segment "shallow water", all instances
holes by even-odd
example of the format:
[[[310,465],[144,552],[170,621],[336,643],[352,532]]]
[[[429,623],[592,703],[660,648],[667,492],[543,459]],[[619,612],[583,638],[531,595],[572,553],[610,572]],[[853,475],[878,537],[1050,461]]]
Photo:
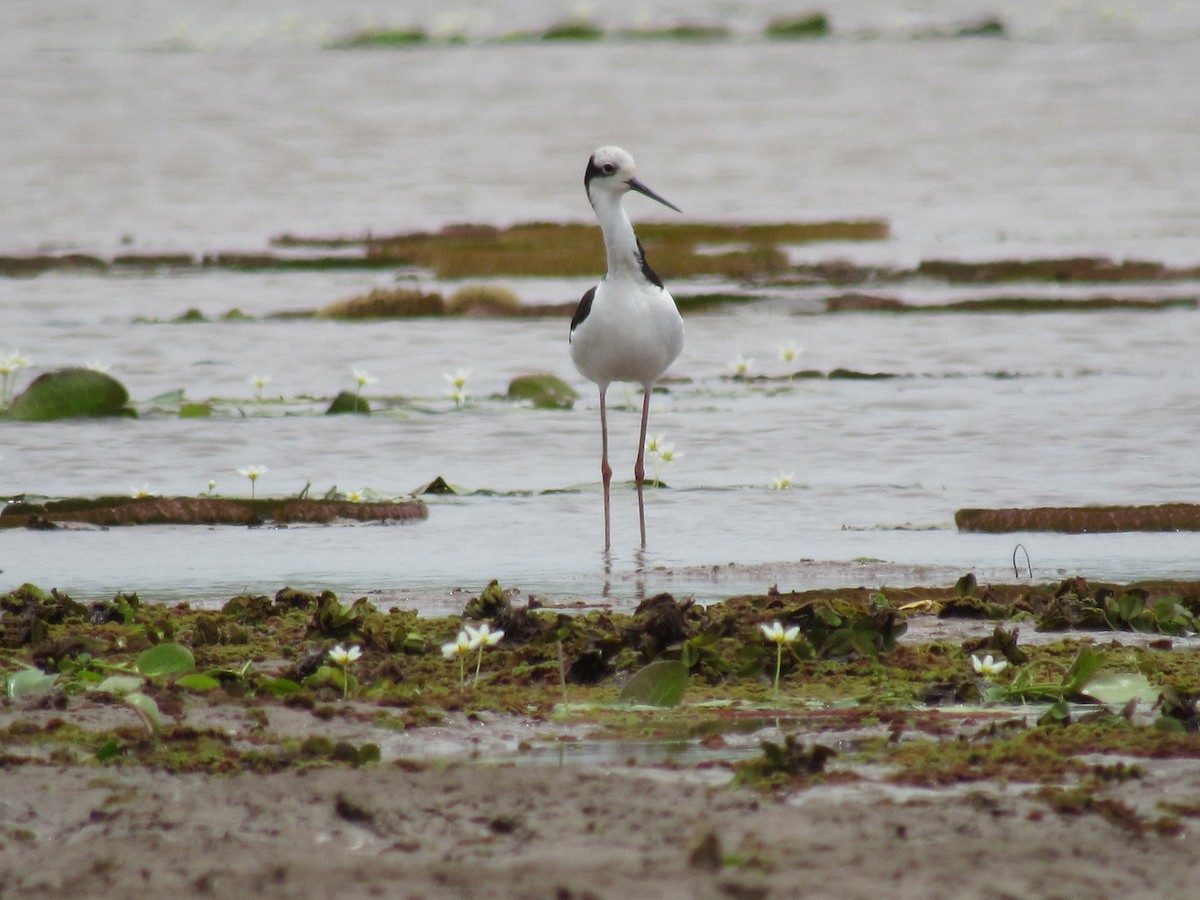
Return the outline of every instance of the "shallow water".
[[[0,533],[0,589],[28,581],[93,596],[134,588],[156,598],[220,599],[240,590],[327,586],[448,611],[491,579],[556,599],[630,599],[660,588],[711,600],[735,591],[834,584],[944,582],[967,569],[1005,578],[1017,542],[1027,547],[1039,580],[1083,571],[1092,578],[1200,577],[1198,535],[964,535],[952,527],[958,507],[1195,501],[1196,310],[1022,315],[811,315],[825,288],[798,289],[751,308],[688,317],[687,346],[650,420],[680,454],[648,499],[649,553],[637,554],[633,491],[614,498],[614,556],[607,572],[600,551],[596,400],[566,357],[566,321],[257,322],[159,323],[193,307],[210,316],[315,307],[392,280],[392,273],[195,273],[0,279],[0,352],[19,346],[39,371],[70,364],[106,363],[147,413],[139,420],[2,426],[0,495],[126,493],[144,485],[155,493],[246,492],[237,467],[268,465],[258,489],[275,494],[367,487],[384,495],[407,493],[438,475],[479,495],[432,499],[429,520],[401,527],[154,528]],[[1087,253],[1197,265],[1200,216],[1192,156],[1200,119],[1200,15],[1191,5],[1131,4],[1117,17],[1085,3],[1051,15],[1039,4],[1010,4],[1013,41],[911,41],[912,28],[970,18],[962,4],[839,4],[833,40],[795,45],[753,38],[772,11],[727,17],[721,5],[688,6],[689,17],[729,20],[742,37],[726,44],[486,45],[483,36],[561,19],[558,6],[462,7],[478,40],[467,46],[360,52],[322,50],[326,37],[390,17],[389,8],[349,3],[336,21],[311,2],[248,17],[240,5],[212,1],[121,16],[123,5],[5,6],[0,23],[14,50],[0,55],[0,117],[0,252],[261,249],[277,233],[383,233],[467,221],[587,220],[579,174],[594,145],[619,141],[637,154],[644,179],[699,220],[743,221],[886,217],[894,236],[880,243],[799,247],[796,258],[912,264],[923,258],[1021,258]],[[911,281],[891,292],[917,304],[991,295],[1197,296],[1200,284],[957,288]],[[514,374],[548,369],[572,381],[584,398],[572,412],[527,411],[498,398]],[[796,367],[896,373],[886,381],[739,381],[728,378],[735,356],[753,357],[751,374],[786,375],[780,344],[805,347]],[[366,396],[412,401],[366,419],[317,415],[358,366],[378,378]],[[636,444],[635,396],[613,389],[616,477],[629,477]],[[225,398],[222,417],[194,421],[154,414],[150,398],[180,388],[192,399]],[[530,303],[573,300],[588,279],[506,283]],[[454,410],[443,374],[468,366],[473,403]],[[637,10],[606,4],[606,24],[637,24]],[[266,404],[254,403],[250,374],[270,374]],[[435,28],[433,7],[413,6],[413,19]],[[794,473],[795,490],[768,489],[782,473]],[[632,199],[634,222],[660,213]],[[677,294],[712,286],[670,284]]]

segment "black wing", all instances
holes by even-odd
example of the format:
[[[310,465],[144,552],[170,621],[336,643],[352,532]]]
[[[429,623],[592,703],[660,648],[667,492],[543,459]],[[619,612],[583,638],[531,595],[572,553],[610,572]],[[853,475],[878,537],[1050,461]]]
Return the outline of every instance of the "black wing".
[[[635,237],[638,260],[642,274],[648,281],[661,289],[664,289],[663,282],[646,261],[645,252],[640,240]]]
[[[571,322],[570,329],[571,333],[587,318],[590,312],[595,294],[597,288],[591,287],[581,298]]]

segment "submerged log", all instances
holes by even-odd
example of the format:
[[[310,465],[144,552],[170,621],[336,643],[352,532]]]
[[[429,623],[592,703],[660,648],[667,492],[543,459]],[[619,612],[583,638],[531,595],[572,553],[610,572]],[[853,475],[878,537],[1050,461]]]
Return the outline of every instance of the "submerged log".
[[[1072,533],[1090,533],[1131,531],[1154,532],[1177,531],[1200,531],[1200,504],[1175,503],[1145,506],[1046,507],[1023,509],[961,509],[955,513],[955,523],[960,531],[998,533],[1033,531]]]

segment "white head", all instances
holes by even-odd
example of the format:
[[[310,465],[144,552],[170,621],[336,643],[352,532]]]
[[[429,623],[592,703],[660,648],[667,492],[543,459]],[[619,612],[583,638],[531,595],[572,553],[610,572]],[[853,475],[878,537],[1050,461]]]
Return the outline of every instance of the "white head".
[[[605,146],[596,150],[589,159],[584,178],[585,189],[594,208],[597,196],[602,192],[612,199],[619,201],[624,194],[631,190],[636,191],[661,203],[678,212],[678,208],[664,198],[652,191],[635,177],[635,164],[631,155],[623,149],[613,146]]]

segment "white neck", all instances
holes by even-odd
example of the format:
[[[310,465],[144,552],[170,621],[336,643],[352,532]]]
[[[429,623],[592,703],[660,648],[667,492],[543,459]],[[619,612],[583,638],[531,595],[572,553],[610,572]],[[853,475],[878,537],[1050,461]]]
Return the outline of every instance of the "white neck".
[[[622,204],[623,195],[613,195],[606,191],[597,191],[589,195],[603,234],[606,251],[608,277],[621,276],[640,276],[641,266],[636,235]]]

